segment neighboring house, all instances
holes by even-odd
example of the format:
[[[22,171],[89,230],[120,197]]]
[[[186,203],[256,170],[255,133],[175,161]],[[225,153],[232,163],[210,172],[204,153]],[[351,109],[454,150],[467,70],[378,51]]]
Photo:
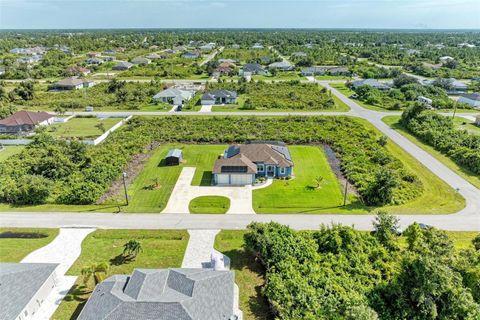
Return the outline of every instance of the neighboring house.
[[[183,54],[182,57],[188,59],[196,59],[200,57],[200,54],[196,52],[187,52]]]
[[[206,52],[213,50],[215,48],[215,44],[213,44],[209,43],[211,44],[206,44],[199,47],[199,49],[203,51],[208,51]]]
[[[112,67],[113,70],[117,70],[121,71],[128,70],[133,67],[133,64],[129,62],[123,61],[121,61],[116,64],[116,65]]]
[[[229,104],[236,104],[237,94],[237,92],[228,90],[221,89],[219,90],[212,90],[204,93],[201,98],[201,105],[208,105]]]
[[[133,64],[140,65],[147,65],[151,63],[151,60],[143,57],[137,57],[131,60],[132,65]]]
[[[223,75],[230,75],[234,74],[235,70],[230,67],[221,66],[223,67],[218,66],[215,70],[214,70],[212,74],[217,74],[218,76]]]
[[[279,62],[275,62],[268,65],[268,68],[273,69],[275,69],[283,71],[288,71],[293,70],[294,66],[294,65],[286,61],[283,61]]]
[[[300,51],[298,52],[294,52],[292,53],[292,57],[302,58],[303,57],[307,57],[307,54],[304,52]]]
[[[264,46],[259,43],[256,43],[250,48],[255,49],[264,49]]]
[[[112,49],[108,50],[107,50],[103,53],[106,55],[115,55],[116,53],[116,51]]]
[[[152,60],[156,60],[165,58],[165,56],[164,55],[160,55],[156,53],[152,53],[148,55],[147,54],[146,58]]]
[[[357,80],[352,82],[352,87],[355,89],[362,86],[366,85],[370,86],[379,90],[388,90],[391,88],[375,79],[365,79],[363,80]]]
[[[234,66],[236,62],[237,64],[237,60],[231,59],[218,59],[217,61],[220,65],[224,63],[228,64],[229,65],[233,64]]]
[[[445,64],[449,62],[450,61],[456,60],[452,57],[450,56],[443,56],[439,58],[439,61],[443,64]]]
[[[97,84],[93,81],[91,81],[87,80],[76,77],[71,77],[61,80],[56,83],[51,85],[48,90],[63,91],[70,90],[74,90],[91,87]]]
[[[51,293],[56,286],[58,282],[55,270],[59,264],[43,263],[0,263],[0,319],[7,320],[24,320],[33,319],[35,314],[40,308],[42,304]]]
[[[431,101],[433,100],[423,96],[418,96],[417,99],[417,101],[427,106],[431,106],[433,101]]]
[[[291,177],[293,174],[293,162],[287,146],[282,142],[270,142],[254,141],[246,144],[238,145],[232,145],[224,152],[223,157],[215,161],[214,167],[212,172],[215,185],[251,185],[255,183],[256,178],[263,177],[280,178]]]
[[[170,149],[165,158],[165,162],[167,166],[175,165],[179,165],[182,162],[183,158],[183,154],[182,150],[178,149]]]
[[[175,88],[168,88],[156,94],[153,98],[153,100],[178,106],[183,105],[184,103],[192,98],[194,94],[194,91]]]
[[[351,75],[351,71],[348,68],[344,67],[331,67],[327,70],[327,74],[329,74],[335,76],[349,76]]]
[[[251,75],[265,75],[267,72],[264,70],[260,64],[252,63],[248,63],[244,65],[243,65],[240,71],[240,75],[244,75],[244,73],[248,73]]]
[[[470,94],[463,94],[459,96],[458,102],[461,103],[469,104],[471,106],[476,108],[480,108],[480,93],[474,93]]]
[[[240,47],[241,46],[237,44],[233,44],[230,46],[234,49],[239,49]]]
[[[135,269],[131,276],[127,275],[115,275],[98,284],[76,320],[105,320],[110,319],[121,320],[144,319],[175,320],[235,320],[241,317],[236,304],[236,298],[234,278],[234,271],[217,271],[210,269],[169,268],[171,269]]]
[[[19,111],[4,119],[0,120],[0,133],[12,133],[29,132],[34,130],[37,126],[48,125],[53,123],[55,118],[54,116],[46,112]]]
[[[259,59],[262,64],[267,64],[271,62],[272,60],[272,58],[267,56],[263,56],[259,58]]]
[[[66,73],[70,75],[77,76],[84,76],[89,74],[92,72],[88,69],[83,67],[77,66],[73,66],[68,68],[67,67]]]
[[[350,70],[349,69],[345,67],[331,66],[314,66],[312,67],[308,67],[301,70],[302,75],[305,76],[326,75],[326,74],[330,75],[339,76],[350,76],[351,74]]]
[[[104,62],[103,60],[96,57],[92,58],[90,58],[86,60],[87,65],[88,64],[95,65],[99,65],[103,63]]]
[[[86,54],[88,58],[89,56],[89,58],[100,57],[101,55],[101,53],[97,52],[90,52]]]

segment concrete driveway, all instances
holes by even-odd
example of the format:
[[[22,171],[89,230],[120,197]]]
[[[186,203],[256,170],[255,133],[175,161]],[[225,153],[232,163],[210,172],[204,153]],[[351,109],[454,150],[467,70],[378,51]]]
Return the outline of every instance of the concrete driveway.
[[[192,167],[184,167],[181,172],[180,176],[173,190],[166,207],[161,213],[166,213],[189,214],[189,201],[201,196],[223,196],[229,198],[231,203],[227,214],[255,214],[252,205],[252,186],[193,186],[191,185],[195,172],[196,168]]]

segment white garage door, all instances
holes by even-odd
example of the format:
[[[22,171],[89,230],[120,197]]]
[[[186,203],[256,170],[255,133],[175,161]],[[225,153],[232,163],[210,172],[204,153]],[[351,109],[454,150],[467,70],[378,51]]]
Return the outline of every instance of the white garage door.
[[[232,174],[231,177],[231,184],[234,185],[247,185],[252,184],[252,177],[251,175],[241,174]]]
[[[217,184],[229,184],[229,175],[227,174],[218,174],[217,177]]]

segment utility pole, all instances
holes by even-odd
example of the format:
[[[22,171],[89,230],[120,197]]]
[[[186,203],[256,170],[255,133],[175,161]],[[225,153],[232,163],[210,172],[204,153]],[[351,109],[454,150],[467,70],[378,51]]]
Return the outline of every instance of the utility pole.
[[[345,180],[345,184],[344,197],[343,206],[346,206],[347,195],[348,189],[348,180]]]
[[[452,118],[452,122],[454,120],[456,113],[458,102],[459,101],[455,101],[454,106],[454,110]]]
[[[129,200],[127,191],[126,182],[127,173],[125,172],[122,173],[124,189],[126,203],[127,207],[129,204]]]

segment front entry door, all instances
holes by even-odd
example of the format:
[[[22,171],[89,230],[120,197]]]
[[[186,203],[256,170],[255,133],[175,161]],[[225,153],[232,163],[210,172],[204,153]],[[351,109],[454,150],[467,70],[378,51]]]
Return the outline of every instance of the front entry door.
[[[276,176],[275,175],[275,168],[274,166],[268,165],[267,168],[267,176],[272,177]]]

